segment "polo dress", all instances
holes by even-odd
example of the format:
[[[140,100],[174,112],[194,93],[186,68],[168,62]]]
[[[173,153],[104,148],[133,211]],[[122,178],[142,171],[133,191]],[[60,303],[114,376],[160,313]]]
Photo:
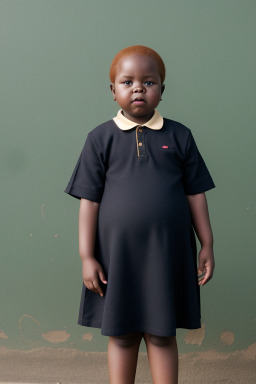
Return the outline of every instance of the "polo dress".
[[[108,282],[107,286],[99,280],[104,296],[87,289],[83,282],[78,322],[82,326],[101,328],[101,335],[114,336],[140,331],[160,336],[176,336],[176,328],[196,329],[201,327],[200,288],[198,284],[196,240],[186,195],[202,193],[215,187],[214,183],[189,129],[180,123],[161,116],[155,108],[153,117],[147,123],[139,125],[125,118],[120,109],[115,118],[101,124],[89,132],[65,192],[78,199],[83,198],[100,203],[96,236],[94,257],[101,265]]]

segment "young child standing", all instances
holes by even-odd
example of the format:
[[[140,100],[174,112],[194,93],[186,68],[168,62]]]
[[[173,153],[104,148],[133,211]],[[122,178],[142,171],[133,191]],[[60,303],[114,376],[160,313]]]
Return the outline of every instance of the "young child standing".
[[[110,384],[134,384],[140,341],[145,340],[152,377],[154,384],[178,384],[178,352],[176,338],[176,328],[196,329],[201,327],[200,294],[200,285],[205,285],[212,277],[214,268],[213,241],[205,193],[215,186],[190,130],[182,124],[164,117],[156,110],[164,91],[165,67],[161,57],[153,50],[144,46],[137,45],[123,49],[115,56],[110,69],[111,91],[120,108],[117,116],[90,131],[65,192],[80,200],[79,221],[79,252],[82,262],[83,284],[78,324],[85,326],[101,328],[101,334],[109,337],[108,350]],[[197,254],[195,232],[201,244],[197,266]]]

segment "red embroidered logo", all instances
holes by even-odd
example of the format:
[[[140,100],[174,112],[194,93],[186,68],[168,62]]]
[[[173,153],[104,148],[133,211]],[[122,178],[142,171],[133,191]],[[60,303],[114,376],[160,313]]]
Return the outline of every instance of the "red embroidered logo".
[[[167,149],[168,147],[169,146],[163,145],[162,148]]]

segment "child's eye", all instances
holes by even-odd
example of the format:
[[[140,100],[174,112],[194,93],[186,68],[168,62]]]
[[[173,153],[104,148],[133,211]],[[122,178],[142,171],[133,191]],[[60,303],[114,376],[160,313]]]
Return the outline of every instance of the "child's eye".
[[[124,84],[129,85],[132,83],[130,80],[126,80],[128,81],[124,81]]]
[[[152,85],[154,83],[151,81],[146,81],[145,84],[148,85]]]

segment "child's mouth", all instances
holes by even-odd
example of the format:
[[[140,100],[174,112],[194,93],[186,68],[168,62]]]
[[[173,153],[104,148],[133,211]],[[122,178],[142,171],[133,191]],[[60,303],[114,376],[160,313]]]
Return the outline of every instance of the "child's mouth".
[[[132,102],[137,105],[141,105],[141,104],[145,103],[145,100],[140,98],[136,99]]]

